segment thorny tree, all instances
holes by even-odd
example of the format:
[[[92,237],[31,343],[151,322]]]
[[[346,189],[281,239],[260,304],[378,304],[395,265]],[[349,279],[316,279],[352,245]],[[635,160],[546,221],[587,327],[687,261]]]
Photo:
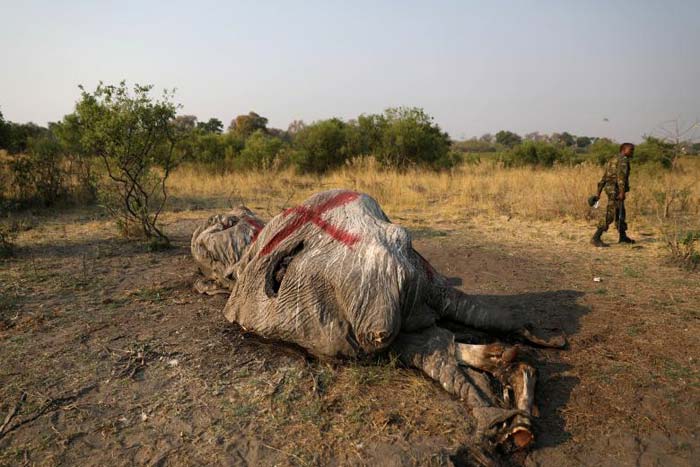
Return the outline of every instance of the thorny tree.
[[[160,99],[153,99],[150,95],[153,85],[135,85],[131,92],[124,81],[117,86],[100,83],[92,94],[81,87],[81,99],[76,106],[76,114],[80,121],[82,146],[102,160],[111,183],[101,194],[104,204],[116,220],[122,233],[130,237],[141,236],[167,244],[169,239],[158,224],[158,219],[167,199],[166,180],[176,164],[175,148],[178,141],[177,128],[173,123],[178,106],[172,102],[173,92],[165,91]]]

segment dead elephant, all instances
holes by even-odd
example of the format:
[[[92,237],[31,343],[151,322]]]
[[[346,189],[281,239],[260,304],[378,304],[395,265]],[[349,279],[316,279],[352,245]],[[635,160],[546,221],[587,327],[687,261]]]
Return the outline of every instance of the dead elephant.
[[[206,279],[197,283],[200,292],[231,291],[224,313],[227,319],[263,337],[295,343],[316,356],[357,358],[387,351],[395,352],[403,363],[421,370],[445,389],[465,402],[476,418],[479,435],[497,444],[516,449],[527,447],[533,440],[531,423],[534,401],[535,369],[526,363],[516,362],[516,347],[500,343],[480,344],[457,343],[453,333],[437,325],[438,320],[449,319],[476,330],[502,334],[518,333],[528,340],[544,345],[549,343],[535,339],[511,313],[482,306],[477,300],[451,287],[412,246],[410,235],[404,228],[391,223],[376,201],[369,196],[351,191],[334,190],[316,194],[299,206],[282,212],[265,225],[246,208],[239,208],[227,214],[212,217],[195,231],[192,238],[192,254]],[[563,338],[548,344],[562,346]]]

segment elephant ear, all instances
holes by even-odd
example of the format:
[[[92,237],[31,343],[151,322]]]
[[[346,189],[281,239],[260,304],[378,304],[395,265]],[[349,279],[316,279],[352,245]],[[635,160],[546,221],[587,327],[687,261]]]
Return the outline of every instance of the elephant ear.
[[[231,289],[236,279],[236,265],[250,245],[255,239],[264,226],[263,221],[257,217],[246,207],[241,206],[233,209],[227,213],[214,215],[209,218],[193,232],[191,243],[191,253],[203,277],[195,282],[195,288],[198,292],[210,294],[219,293],[225,293]]]

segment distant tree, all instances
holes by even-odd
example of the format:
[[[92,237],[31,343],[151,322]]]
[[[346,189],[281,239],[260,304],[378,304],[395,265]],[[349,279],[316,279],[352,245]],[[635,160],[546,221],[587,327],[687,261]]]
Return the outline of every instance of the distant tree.
[[[49,206],[55,203],[61,196],[65,194],[66,186],[64,179],[67,175],[61,164],[63,149],[59,141],[54,134],[48,132],[39,136],[29,138],[28,143],[28,151],[30,155],[27,161],[31,170],[32,185],[38,198],[45,206]]]
[[[522,138],[517,134],[510,131],[502,130],[495,134],[495,138],[496,142],[510,148],[514,147],[522,142]]]
[[[304,129],[307,125],[301,120],[293,120],[288,126],[287,133],[292,137],[300,131]]]
[[[347,158],[345,147],[345,130],[346,124],[338,119],[334,118],[313,123],[300,130],[293,139],[294,153],[291,160],[300,172],[310,172],[321,173],[342,165]]]
[[[246,138],[258,130],[266,131],[266,127],[268,122],[267,118],[261,116],[256,113],[251,111],[246,115],[240,115],[234,118],[231,122],[228,129],[231,132],[235,133],[244,138]]]
[[[619,152],[619,144],[607,138],[597,138],[588,148],[589,158],[593,161],[600,165],[604,165],[608,160]]]
[[[60,122],[50,123],[49,128],[51,134],[55,136],[60,145],[63,158],[69,163],[71,172],[70,176],[77,179],[78,183],[73,189],[75,197],[79,197],[82,202],[94,202],[97,198],[98,193],[97,188],[97,176],[94,169],[94,155],[84,147],[81,140],[82,136],[82,132],[80,118],[75,112],[64,116]],[[74,192],[80,189],[79,193]]]
[[[277,138],[281,140],[286,141],[290,140],[290,135],[285,131],[281,129],[275,128],[267,128],[264,132],[268,134],[270,136]]]
[[[260,169],[269,169],[273,167],[275,159],[280,151],[284,146],[284,142],[280,138],[269,135],[262,130],[258,130],[246,139],[245,146],[241,153],[241,161],[244,166]]]
[[[590,146],[593,142],[591,138],[586,136],[580,136],[576,138],[576,146],[579,148],[584,149]]]
[[[479,142],[480,141],[488,143],[493,143],[495,140],[494,136],[492,134],[488,133],[484,134],[479,138]]]
[[[635,158],[638,163],[658,163],[664,168],[670,169],[674,167],[674,164],[678,156],[677,152],[677,148],[675,144],[656,137],[646,135],[642,144],[637,145],[635,152]]]
[[[197,117],[193,115],[178,115],[173,119],[173,124],[179,131],[184,132],[191,132],[196,128],[197,124]]]
[[[206,122],[197,122],[197,129],[198,129],[205,133],[210,133],[221,134],[223,131],[223,122],[216,118],[211,118]]]
[[[346,152],[348,157],[363,156],[371,155],[377,153],[381,148],[383,133],[386,129],[387,125],[387,119],[382,115],[361,115],[355,120],[348,122],[345,128],[346,138]]]
[[[554,144],[542,141],[534,141],[528,140],[516,146],[509,151],[506,156],[506,164],[514,166],[529,165],[550,167],[557,163],[573,163],[578,162],[573,159],[573,151],[568,148],[563,148],[559,145]]]
[[[80,120],[81,144],[85,149],[101,158],[112,184],[104,194],[105,203],[124,235],[131,236],[139,234],[157,242],[153,245],[169,244],[169,240],[158,223],[159,216],[167,200],[166,180],[177,162],[175,155],[178,125],[173,124],[178,106],[172,102],[172,93],[164,93],[162,98],[157,100],[150,95],[153,86],[135,85],[131,91],[122,81],[119,85],[105,85],[100,83],[94,92],[88,92],[81,86],[81,100],[77,103],[75,112]]]
[[[695,140],[700,129],[700,121],[696,120],[693,124],[684,122],[679,119],[674,119],[661,123],[655,132],[661,136],[651,140],[646,136],[645,142],[651,142],[655,144],[662,142],[672,145],[671,160],[671,167],[675,169],[678,158],[684,154],[684,148],[688,143]]]
[[[4,147],[8,152],[14,154],[27,152],[30,139],[45,135],[48,133],[48,129],[44,127],[37,125],[32,122],[21,124],[13,122],[6,122],[5,131],[6,133]]]
[[[455,155],[450,152],[451,142],[448,134],[442,131],[438,125],[434,123],[432,118],[420,108],[399,107],[387,109],[383,117],[384,121],[381,136],[381,144],[375,154],[379,162],[385,166],[395,168],[405,168],[412,164],[422,165],[436,168],[452,166],[455,162]]]
[[[475,138],[470,138],[472,139],[456,142],[453,143],[453,148],[458,151],[465,153],[481,153],[494,152],[498,149],[493,145],[495,144]]]
[[[9,145],[10,127],[9,123],[5,121],[4,116],[0,110],[0,149],[7,149]]]
[[[552,136],[552,142],[565,146],[570,147],[568,146],[573,146],[576,144],[576,140],[574,136],[567,132],[560,133],[554,133]]]

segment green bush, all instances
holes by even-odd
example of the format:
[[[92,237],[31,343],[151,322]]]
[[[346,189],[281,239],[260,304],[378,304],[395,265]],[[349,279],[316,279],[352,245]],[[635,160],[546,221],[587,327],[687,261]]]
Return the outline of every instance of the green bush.
[[[522,138],[517,134],[510,131],[502,130],[495,134],[495,139],[497,143],[501,145],[509,148],[513,148],[522,142]]]
[[[448,168],[454,165],[457,159],[454,154],[450,154],[451,144],[448,134],[442,131],[438,125],[434,123],[432,118],[421,109],[400,107],[386,110],[382,124],[381,141],[379,147],[375,149],[374,154],[381,165],[397,169],[405,168],[411,165],[425,166],[435,168]]]
[[[619,144],[607,138],[599,138],[588,147],[588,159],[601,166],[606,164],[610,159],[610,158],[619,153]]]
[[[345,127],[346,151],[348,157],[365,156],[372,155],[377,148],[381,145],[383,131],[386,125],[386,119],[381,115],[361,115],[355,120],[348,122]]]
[[[454,142],[453,144],[453,148],[458,151],[465,153],[483,153],[496,152],[500,149],[497,144],[482,139],[472,138],[471,139],[462,141]]]
[[[291,157],[293,165],[302,173],[306,172],[321,173],[342,165],[348,157],[346,143],[346,124],[340,120],[335,118],[327,120],[319,121],[305,127],[296,134],[293,142],[294,152]]]
[[[239,136],[233,133],[219,134],[207,132],[196,131],[191,139],[192,149],[192,156],[190,160],[210,165],[221,166],[233,161],[238,157],[245,146],[244,140]]]
[[[540,141],[526,141],[521,144],[516,146],[505,154],[505,163],[509,166],[521,166],[526,165],[550,167],[557,163],[576,163],[578,160],[575,153],[572,149],[563,147],[549,143]]]
[[[268,119],[259,115],[256,113],[251,111],[246,115],[240,115],[234,118],[231,122],[228,129],[231,132],[244,139],[245,139],[254,133],[259,130],[267,131],[267,127]]]
[[[284,146],[284,142],[278,138],[267,134],[262,130],[257,130],[248,137],[239,158],[241,167],[261,169],[271,169],[275,164],[276,158]]]
[[[14,200],[20,205],[40,203],[46,206],[50,206],[64,199],[68,191],[67,174],[64,167],[61,145],[53,135],[44,135],[28,140],[28,152],[25,154],[13,156],[9,163],[12,177],[12,185],[14,189]]]
[[[135,85],[131,91],[124,81],[117,85],[105,85],[100,83],[94,92],[88,92],[83,89],[75,113],[80,122],[80,142],[86,152],[97,155],[103,164],[111,183],[102,186],[101,195],[105,206],[114,218],[121,233],[128,237],[141,236],[151,240],[155,237],[167,243],[168,239],[158,221],[167,200],[166,180],[178,161],[176,146],[183,136],[175,120],[177,105],[171,101],[172,95],[166,92],[160,100],[151,97],[152,86]]]
[[[673,165],[675,155],[675,150],[674,145],[663,141],[664,140],[650,136],[646,136],[644,142],[636,146],[634,158],[639,164],[649,163],[653,163],[661,165],[664,168],[670,169]]]

